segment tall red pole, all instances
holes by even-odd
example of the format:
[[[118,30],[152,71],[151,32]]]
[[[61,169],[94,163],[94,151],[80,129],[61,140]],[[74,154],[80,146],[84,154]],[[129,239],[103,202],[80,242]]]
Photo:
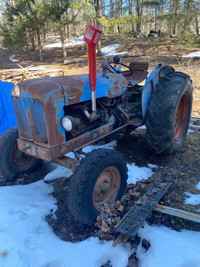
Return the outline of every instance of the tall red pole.
[[[91,87],[92,101],[92,110],[94,117],[96,113],[96,85],[97,81],[96,68],[96,46],[101,36],[102,30],[95,26],[89,24],[87,27],[83,40],[87,43],[88,50],[88,54],[89,74],[89,82]]]

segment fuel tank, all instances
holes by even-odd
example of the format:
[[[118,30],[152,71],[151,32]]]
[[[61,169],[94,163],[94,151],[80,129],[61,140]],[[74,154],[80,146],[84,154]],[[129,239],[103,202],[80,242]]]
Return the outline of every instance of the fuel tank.
[[[91,99],[91,93],[88,74],[81,75],[64,76],[48,78],[27,80],[19,83],[14,87],[11,93],[15,112],[20,139],[23,139],[31,141],[41,146],[50,148],[58,146],[66,143],[65,132],[64,128],[62,127],[61,120],[64,115],[63,107],[65,106],[87,101]],[[126,91],[126,80],[121,74],[108,74],[107,77],[101,75],[97,75],[96,96],[98,98],[104,97],[113,98],[118,97]]]

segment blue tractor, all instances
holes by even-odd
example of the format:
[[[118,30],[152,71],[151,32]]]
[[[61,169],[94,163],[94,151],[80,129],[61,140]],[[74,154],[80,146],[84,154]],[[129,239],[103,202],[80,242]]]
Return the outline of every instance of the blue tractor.
[[[12,99],[17,123],[17,127],[6,131],[0,138],[0,148],[1,152],[0,161],[1,166],[0,171],[3,178],[9,180],[13,180],[21,173],[29,172],[39,167],[43,160],[52,161],[73,170],[73,175],[71,176],[67,194],[70,211],[77,219],[86,224],[90,225],[94,223],[103,203],[109,203],[121,198],[125,191],[128,179],[126,162],[122,155],[115,150],[99,148],[87,154],[82,151],[83,148],[110,135],[129,133],[140,126],[146,124],[146,141],[148,146],[154,153],[162,155],[170,155],[183,147],[189,124],[192,106],[192,83],[189,76],[181,72],[177,72],[170,66],[159,65],[148,77],[148,62],[132,62],[127,66],[119,62],[119,57],[115,56],[112,63],[105,62],[97,72],[96,81],[96,91],[91,92],[91,85],[88,74],[27,80],[19,83],[12,89]],[[68,157],[68,152],[74,152],[74,158]],[[144,87],[138,84],[146,79]]]

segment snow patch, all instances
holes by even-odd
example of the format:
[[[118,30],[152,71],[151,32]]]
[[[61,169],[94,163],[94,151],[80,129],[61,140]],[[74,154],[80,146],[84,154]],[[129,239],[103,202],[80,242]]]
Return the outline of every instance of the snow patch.
[[[197,189],[200,190],[200,181],[196,186]]]
[[[84,40],[83,42],[83,36],[79,37],[73,38],[71,38],[70,37],[68,42],[65,42],[65,47],[80,45],[85,44]],[[44,49],[49,48],[61,48],[62,46],[61,40],[60,42],[59,39],[56,39],[54,43],[46,45],[43,47]]]
[[[135,184],[138,180],[139,181],[143,179],[145,180],[152,176],[153,172],[151,168],[145,167],[139,167],[134,164],[136,163],[131,163],[133,164],[128,164],[128,181],[126,182]]]
[[[195,51],[197,52],[189,53],[188,55],[184,55],[181,57],[187,58],[191,58],[200,57],[200,51]]]
[[[141,243],[138,249],[137,254],[141,267],[175,267],[200,267],[200,256],[199,252],[200,242],[200,232],[196,232],[192,231],[184,230],[182,232],[178,232],[170,229],[164,226],[159,227],[155,226],[150,226],[146,224],[144,228],[140,228],[139,233],[140,237],[149,241],[151,245],[148,251],[147,251],[142,248]]]
[[[196,194],[188,193],[190,192],[185,192],[185,194],[187,197],[185,200],[185,204],[198,205],[200,204],[200,195]]]
[[[153,168],[158,168],[158,166],[153,164],[149,164],[151,163],[147,164],[149,168],[155,169]]]
[[[59,165],[55,164],[55,169],[47,174],[44,178],[44,181],[52,181],[63,177],[68,178],[72,175],[72,171],[71,170]]]
[[[19,60],[14,58],[13,57],[15,56],[11,56],[9,59],[10,61],[14,63],[19,62]]]
[[[187,134],[188,134],[195,131],[196,130],[190,129],[189,128]]]
[[[116,139],[115,141],[114,139],[112,142],[105,144],[100,144],[88,146],[83,149],[84,152],[88,153],[95,149],[101,148],[114,149],[116,147],[117,143]]]
[[[146,129],[146,127],[147,126],[143,125],[139,127],[134,130],[135,131],[147,130]]]
[[[63,241],[54,234],[51,228],[45,220],[45,216],[51,211],[56,209],[55,200],[50,194],[52,191],[52,186],[45,184],[42,180],[28,185],[21,185],[0,187],[0,209],[1,213],[0,220],[0,238],[1,242],[0,247],[1,266],[8,267],[13,266],[17,267],[26,266],[32,267],[39,266],[57,266],[62,267],[71,266],[76,267],[89,266],[98,267],[110,260],[113,267],[126,267],[128,262],[130,251],[121,245],[119,245],[115,248],[112,247],[112,241],[102,243],[96,238],[91,238],[79,243],[72,243]]]
[[[131,53],[125,52],[117,52],[116,49],[117,49],[122,45],[118,44],[113,44],[106,46],[102,48],[101,47],[101,52],[106,56],[122,55],[126,54],[129,55],[127,54],[131,55]]]

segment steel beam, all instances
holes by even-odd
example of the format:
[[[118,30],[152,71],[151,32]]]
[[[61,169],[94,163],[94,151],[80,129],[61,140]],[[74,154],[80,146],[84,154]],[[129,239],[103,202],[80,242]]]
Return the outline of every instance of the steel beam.
[[[193,213],[182,210],[177,209],[162,205],[158,204],[154,209],[154,211],[160,212],[166,214],[174,216],[188,220],[195,222],[200,223],[200,214]]]

